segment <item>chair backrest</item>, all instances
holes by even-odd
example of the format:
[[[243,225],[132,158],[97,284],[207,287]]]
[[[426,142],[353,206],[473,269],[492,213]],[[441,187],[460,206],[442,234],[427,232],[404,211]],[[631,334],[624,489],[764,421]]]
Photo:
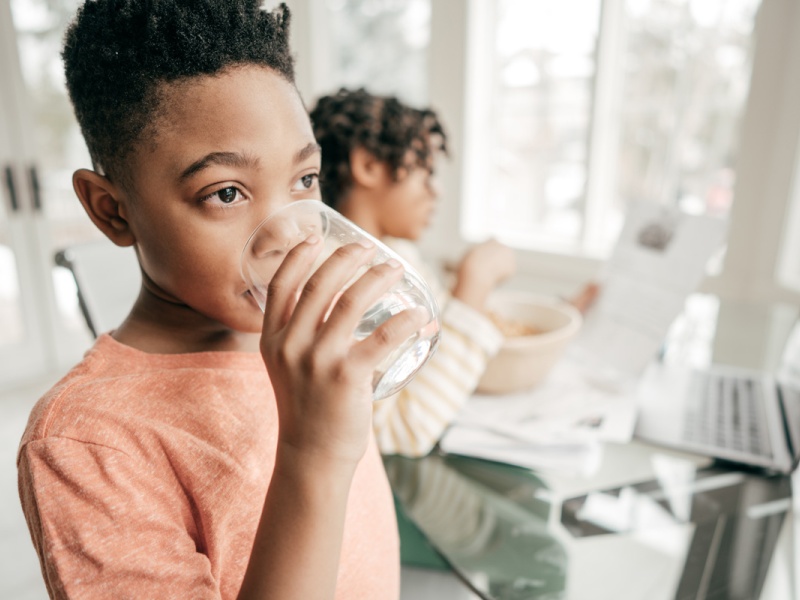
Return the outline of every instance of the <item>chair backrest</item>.
[[[106,239],[71,246],[56,253],[55,258],[56,264],[69,269],[75,279],[80,307],[88,327],[95,337],[102,333],[118,327],[127,315],[137,296],[141,285],[141,274],[134,249],[129,247],[121,248]]]

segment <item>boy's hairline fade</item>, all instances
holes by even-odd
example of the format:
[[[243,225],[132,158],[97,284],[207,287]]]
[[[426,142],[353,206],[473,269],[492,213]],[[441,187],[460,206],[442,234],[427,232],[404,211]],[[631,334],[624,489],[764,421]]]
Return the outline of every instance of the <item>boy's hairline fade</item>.
[[[252,65],[267,67],[294,86],[294,61],[289,48],[290,11],[284,2],[269,12],[260,0],[86,0],[79,8],[66,32],[62,52],[69,95],[95,171],[132,192],[133,183],[126,168],[126,161],[140,144],[152,139],[168,87],[196,77],[219,75],[234,68]]]

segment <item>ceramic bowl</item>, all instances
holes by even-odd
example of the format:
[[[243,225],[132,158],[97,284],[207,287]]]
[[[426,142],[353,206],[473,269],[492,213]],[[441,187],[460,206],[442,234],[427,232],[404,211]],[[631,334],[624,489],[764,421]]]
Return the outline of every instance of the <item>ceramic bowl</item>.
[[[499,351],[490,361],[478,384],[477,392],[488,394],[503,394],[533,388],[543,380],[563,355],[569,343],[578,333],[582,324],[582,314],[572,305],[558,298],[513,291],[497,291],[488,299],[487,308],[507,336]]]

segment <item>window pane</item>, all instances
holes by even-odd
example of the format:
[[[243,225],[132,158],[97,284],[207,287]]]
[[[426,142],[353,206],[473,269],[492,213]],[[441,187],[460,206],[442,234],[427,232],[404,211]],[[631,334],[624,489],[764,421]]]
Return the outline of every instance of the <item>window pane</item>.
[[[617,200],[610,211],[622,211],[627,201],[643,199],[679,206],[693,213],[726,215],[732,204],[738,128],[749,86],[752,42],[751,36],[758,0],[626,0],[626,38],[618,168]]]
[[[732,205],[738,128],[749,88],[753,29],[758,0],[493,0],[488,24],[473,29],[481,39],[471,39],[492,58],[474,70],[473,103],[483,107],[482,113],[471,111],[468,124],[470,144],[463,232],[471,240],[494,236],[520,248],[607,254],[618,233],[628,201],[641,199],[679,206],[690,212],[724,215]]]
[[[28,107],[34,128],[30,133],[35,139],[37,175],[50,244],[46,251],[51,255],[56,251],[72,244],[98,238],[102,235],[86,215],[72,188],[72,174],[75,169],[90,166],[91,162],[67,95],[66,85],[60,53],[66,28],[77,8],[80,0],[12,0],[11,5],[22,72],[27,90]],[[74,282],[62,268],[53,266],[52,273],[56,304],[62,321],[68,331],[85,334],[85,325],[79,310]]]
[[[488,125],[483,127],[475,140],[482,150],[475,167],[483,170],[480,199],[467,208],[467,229],[472,231],[472,237],[495,236],[524,247],[534,239],[577,240],[581,232],[581,214],[588,167],[588,142],[592,101],[592,84],[595,73],[595,50],[598,36],[600,0],[496,0],[490,48],[493,56],[489,72],[477,74],[485,79],[479,87],[489,90]]]
[[[430,0],[326,0],[325,4],[329,19],[324,24],[330,35],[330,49],[332,53],[330,81],[334,87],[365,87],[373,93],[397,95],[408,103],[421,106],[427,102],[427,50],[430,34]]]
[[[33,120],[41,190],[45,213],[50,222],[55,247],[62,247],[95,236],[95,230],[85,214],[72,189],[72,174],[74,170],[91,164],[67,94],[60,52],[67,23],[74,15],[80,0],[11,0],[22,72],[28,91],[29,107]]]

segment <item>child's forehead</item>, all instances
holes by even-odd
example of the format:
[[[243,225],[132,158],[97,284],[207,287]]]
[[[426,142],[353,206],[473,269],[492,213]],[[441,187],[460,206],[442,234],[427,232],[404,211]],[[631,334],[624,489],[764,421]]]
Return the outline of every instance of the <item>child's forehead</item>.
[[[158,106],[157,115],[166,116],[168,121],[178,118],[193,120],[205,118],[237,105],[235,100],[244,96],[251,96],[265,106],[289,106],[305,114],[305,109],[295,86],[271,68],[257,65],[244,65],[228,68],[217,73],[198,75],[160,83],[156,94]]]
[[[164,160],[168,160],[177,166],[193,160],[207,152],[233,150],[247,152],[266,150],[281,157],[314,139],[307,113],[294,85],[270,69],[263,67],[242,67],[217,74],[200,76],[162,84],[157,94],[158,102],[139,149],[139,163]]]
[[[312,131],[307,113],[295,87],[271,69],[263,67],[239,67],[216,74],[199,76],[162,84],[158,97],[158,105],[152,121],[155,131],[159,133],[175,132],[179,135],[211,135],[223,132],[249,131],[252,127],[292,128],[301,125],[304,133]]]

